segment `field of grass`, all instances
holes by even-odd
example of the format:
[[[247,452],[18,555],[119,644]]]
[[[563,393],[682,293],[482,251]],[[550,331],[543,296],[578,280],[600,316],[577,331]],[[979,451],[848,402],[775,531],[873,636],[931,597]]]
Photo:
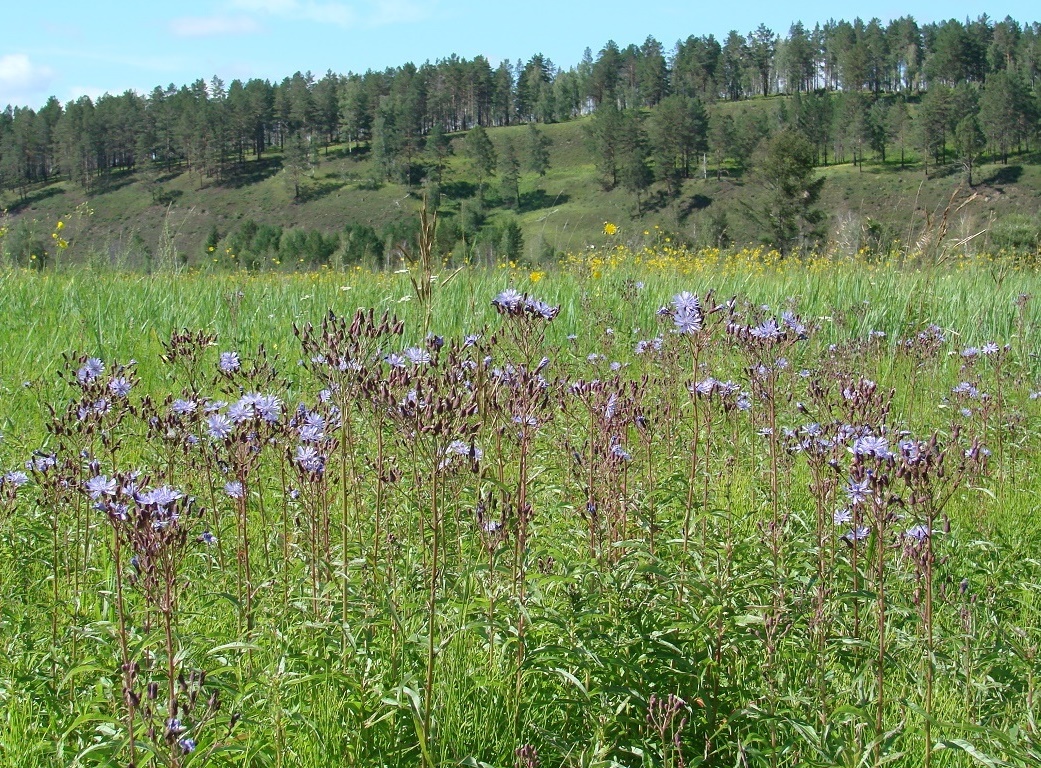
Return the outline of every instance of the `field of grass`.
[[[144,274],[94,267],[0,273],[0,764],[15,766],[666,766],[1032,766],[1041,759],[1036,721],[1041,583],[1041,280],[1037,272],[994,259],[953,259],[932,268],[878,258],[785,260],[764,252],[686,252],[660,237],[646,247],[625,245],[622,232],[544,272],[511,267],[423,273],[186,271]]]

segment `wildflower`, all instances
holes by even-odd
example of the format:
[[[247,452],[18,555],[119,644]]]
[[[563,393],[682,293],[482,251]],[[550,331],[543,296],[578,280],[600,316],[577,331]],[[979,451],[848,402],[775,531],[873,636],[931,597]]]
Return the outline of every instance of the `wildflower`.
[[[618,231],[618,227],[614,223],[608,222],[604,222],[603,230],[603,234],[607,236],[614,236]]]
[[[101,375],[104,370],[104,364],[99,358],[91,357],[86,360],[84,365],[77,371],[76,378],[82,384],[86,384],[91,382]]]
[[[297,447],[294,457],[294,461],[306,472],[313,474],[321,474],[324,470],[325,464],[325,460],[314,447],[301,445]]]
[[[238,481],[231,481],[225,484],[224,489],[225,493],[231,498],[236,499],[242,499],[244,494],[244,489],[242,483]]]
[[[200,535],[199,540],[206,545],[211,546],[217,543],[217,537],[213,533],[207,530]]]
[[[28,482],[28,476],[25,472],[19,471],[12,471],[5,474],[0,480],[0,484],[12,485],[14,488],[18,488],[24,485]]]
[[[616,441],[612,446],[610,450],[612,456],[623,461],[631,461],[632,457],[630,453]]]
[[[859,526],[854,529],[851,529],[842,536],[843,540],[851,544],[866,539],[870,533],[870,529],[866,526]]]
[[[717,383],[716,379],[709,377],[701,381],[696,382],[693,387],[693,391],[697,394],[703,396],[710,396],[713,392]]]
[[[995,354],[999,351],[999,347],[996,342],[991,341],[986,343],[980,350],[983,355],[989,356]]]
[[[221,372],[227,374],[238,372],[241,368],[241,362],[238,353],[234,351],[229,351],[220,353],[218,367]]]
[[[154,505],[161,508],[167,507],[183,497],[182,492],[165,485],[147,492],[138,497],[138,502],[145,506]]]
[[[833,514],[833,521],[836,526],[845,525],[851,523],[853,519],[853,515],[850,508],[843,508],[835,511]]]
[[[779,338],[783,335],[783,331],[773,318],[769,318],[750,330],[750,334],[754,338],[769,341],[775,340]]]
[[[869,483],[867,479],[857,481],[851,480],[845,485],[844,490],[850,502],[851,506],[856,506],[862,503],[867,499],[869,488]]]
[[[807,334],[807,330],[806,326],[802,324],[798,317],[792,311],[786,311],[782,313],[782,322],[785,327],[793,332],[800,338],[805,338]],[[886,334],[882,333],[883,338]]]
[[[195,401],[182,399],[177,399],[172,402],[171,408],[172,412],[180,416],[185,416],[193,414],[197,409],[198,405]]]
[[[402,368],[406,367],[408,361],[403,355],[396,353],[391,353],[386,356],[385,360],[391,368]]]
[[[508,288],[497,295],[491,302],[494,307],[501,313],[510,313],[514,312],[522,307],[524,300],[524,296],[518,291],[512,288]]]
[[[932,535],[928,526],[924,525],[916,525],[904,532],[904,538],[912,539],[920,543]]]
[[[859,456],[873,456],[884,459],[892,456],[889,448],[888,441],[883,437],[868,435],[855,439],[851,450],[853,454]]]
[[[270,424],[276,423],[280,418],[282,410],[282,402],[276,395],[263,395],[257,399],[255,406],[257,412],[262,420]]]
[[[115,495],[117,483],[113,477],[111,479],[104,475],[97,475],[86,482],[85,489],[93,500],[97,500],[106,495],[110,496]]]
[[[120,398],[124,398],[128,396],[132,386],[131,382],[124,377],[120,376],[115,378],[110,381],[108,387],[111,394],[115,397]]]
[[[559,307],[553,307],[541,300],[526,299],[524,306],[525,311],[534,316],[539,317],[548,321],[554,319],[559,312]]]
[[[702,329],[703,325],[703,318],[702,313],[698,310],[677,310],[672,314],[676,332],[681,334],[688,335],[696,333]]]
[[[189,753],[193,752],[196,748],[196,743],[193,739],[189,738],[185,738],[178,741],[178,744],[184,753]]]
[[[411,347],[404,350],[404,356],[406,360],[414,365],[421,365],[430,363],[431,357],[429,352],[419,347]]]
[[[309,424],[304,424],[299,430],[299,439],[305,443],[315,443],[320,441],[324,438],[325,434],[321,427]]]
[[[207,417],[207,430],[210,437],[217,440],[225,440],[230,436],[232,429],[232,423],[227,416],[218,413]]]

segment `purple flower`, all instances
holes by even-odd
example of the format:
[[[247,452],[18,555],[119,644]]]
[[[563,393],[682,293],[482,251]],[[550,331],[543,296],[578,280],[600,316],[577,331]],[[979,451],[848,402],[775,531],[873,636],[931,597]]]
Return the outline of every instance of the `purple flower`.
[[[696,313],[700,315],[702,311],[702,306],[698,296],[687,291],[684,291],[672,297],[672,304],[674,313]]]
[[[833,521],[836,526],[846,525],[852,522],[853,516],[851,509],[847,508],[843,508],[835,511],[833,514]]]
[[[800,337],[805,337],[807,333],[807,327],[801,323],[796,315],[790,311],[786,311],[782,313],[782,322],[785,327]],[[886,334],[882,333],[883,338]]]
[[[25,465],[36,472],[44,473],[56,466],[56,458],[54,454],[38,454]]]
[[[231,498],[235,499],[239,499],[243,498],[244,490],[242,483],[238,481],[231,481],[225,484],[224,489],[225,493]]]
[[[981,349],[981,353],[988,356],[996,353],[999,351],[999,347],[996,342],[991,341],[986,343]]]
[[[108,387],[111,394],[115,397],[120,398],[124,398],[128,396],[132,388],[132,385],[130,381],[124,377],[120,376],[115,378],[110,381]]]
[[[930,536],[931,532],[928,526],[924,525],[916,525],[909,529],[904,534],[904,538],[912,539],[920,543]]]
[[[751,329],[750,333],[753,338],[770,341],[780,338],[784,333],[773,318],[769,318]]]
[[[420,347],[410,347],[404,350],[403,354],[406,360],[414,365],[421,365],[430,363],[431,359],[430,353],[426,350]]]
[[[230,435],[233,427],[232,423],[227,416],[218,413],[212,415],[207,418],[207,430],[210,437],[217,440],[226,440]]]
[[[314,447],[301,445],[297,447],[294,456],[294,461],[306,472],[314,474],[321,474],[324,470],[325,460]]]
[[[481,334],[471,334],[464,336],[463,344],[463,348],[467,348],[475,345],[481,338]]]
[[[867,479],[856,481],[851,479],[844,488],[845,493],[849,499],[852,506],[856,506],[864,502],[867,498],[869,487],[869,483]]]
[[[309,424],[305,424],[299,428],[299,439],[305,443],[315,443],[321,441],[325,436],[324,432],[321,427]]]
[[[5,474],[0,480],[0,484],[6,484],[18,488],[24,485],[28,482],[28,476],[25,472],[19,471],[12,471]]]
[[[494,307],[501,313],[511,313],[516,311],[522,307],[524,300],[524,296],[518,291],[512,288],[508,288],[497,295],[491,302]]]
[[[698,382],[696,382],[693,388],[693,391],[700,396],[710,396],[713,392],[717,383],[717,382],[712,376]]]
[[[218,367],[221,372],[227,374],[238,372],[241,368],[241,362],[238,353],[234,351],[229,351],[220,353]]]
[[[198,405],[194,400],[176,399],[172,403],[171,408],[172,412],[180,416],[185,416],[193,414],[197,409]]]
[[[82,384],[90,383],[103,373],[104,369],[104,364],[99,358],[91,357],[86,360],[84,365],[78,370],[76,376],[78,381]]]
[[[483,457],[483,450],[479,447],[465,442],[461,440],[453,440],[446,448],[446,454],[455,455],[471,458],[476,461],[480,461]]]
[[[110,496],[115,495],[117,483],[114,478],[111,479],[104,475],[98,475],[85,482],[85,488],[92,499],[97,500],[104,495]]]
[[[403,355],[396,353],[390,353],[385,359],[388,364],[391,368],[402,368],[406,367],[408,361]]]
[[[870,529],[865,526],[861,526],[850,530],[841,538],[849,543],[852,543],[866,539],[870,533]]]
[[[631,461],[632,456],[620,443],[616,442],[611,447],[610,452],[613,457],[622,461]]]
[[[703,316],[700,310],[696,309],[677,309],[672,315],[676,332],[683,334],[690,335],[702,330],[703,324]]]
[[[229,407],[227,416],[234,424],[239,424],[252,419],[255,414],[253,401],[244,397]]]
[[[886,438],[877,436],[867,435],[855,440],[851,449],[854,455],[861,456],[873,456],[884,459],[892,456]]]
[[[193,739],[189,738],[185,738],[178,741],[178,744],[184,753],[189,753],[193,752],[196,748],[196,743]]]
[[[525,302],[524,307],[525,311],[534,316],[539,317],[548,321],[554,319],[559,311],[559,307],[553,307],[543,301],[528,298]]]
[[[139,496],[138,501],[144,506],[154,505],[161,508],[167,507],[183,497],[183,492],[164,485],[158,488],[153,489]]]
[[[205,544],[210,546],[214,545],[217,541],[217,537],[211,532],[207,530],[200,535],[199,540]]]
[[[258,414],[265,422],[273,424],[278,422],[282,412],[282,402],[276,395],[263,395],[257,399],[255,406]]]

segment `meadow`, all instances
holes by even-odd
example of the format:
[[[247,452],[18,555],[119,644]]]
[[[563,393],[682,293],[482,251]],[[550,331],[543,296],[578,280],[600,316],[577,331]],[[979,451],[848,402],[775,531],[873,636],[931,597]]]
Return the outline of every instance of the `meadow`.
[[[423,255],[397,272],[126,271],[88,266],[0,270],[0,762],[12,766],[698,766],[1031,766],[1041,762],[1037,724],[1041,590],[1041,277],[1010,259],[975,256],[928,263],[871,257],[786,259],[762,250],[690,252],[664,240],[629,246],[609,230],[601,243],[552,268],[441,268]]]

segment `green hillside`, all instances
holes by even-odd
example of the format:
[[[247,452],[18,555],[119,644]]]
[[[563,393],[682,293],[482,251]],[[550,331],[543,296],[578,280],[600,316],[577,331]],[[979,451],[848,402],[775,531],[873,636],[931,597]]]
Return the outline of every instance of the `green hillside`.
[[[9,192],[0,200],[22,237],[47,248],[55,222],[72,214],[67,231],[78,247],[69,253],[135,264],[176,256],[181,262],[200,263],[229,255],[225,241],[248,220],[285,228],[336,234],[348,225],[368,225],[387,245],[407,237],[426,187],[380,181],[367,145],[336,144],[317,153],[312,168],[301,179],[298,199],[283,167],[283,154],[277,147],[238,167],[220,183],[180,169],[158,176],[132,171],[112,172],[88,190],[66,181],[34,186],[22,199]],[[606,221],[619,224],[623,238],[637,241],[656,226],[681,241],[702,245],[759,243],[763,228],[758,216],[763,190],[757,180],[730,161],[718,178],[715,167],[698,168],[673,197],[660,182],[652,186],[638,214],[636,198],[619,186],[606,191],[599,181],[586,134],[590,118],[538,126],[551,142],[549,171],[542,177],[525,170],[526,125],[492,128],[487,131],[500,156],[507,141],[514,143],[521,165],[519,210],[504,207],[496,175],[487,180],[480,233],[458,241],[446,234],[444,250],[477,260],[495,260],[502,251],[500,233],[509,222],[517,222],[523,235],[522,257],[534,263],[602,241]],[[931,167],[928,179],[909,150],[902,170],[898,152],[891,148],[885,164],[869,155],[860,168],[849,162],[817,169],[826,179],[820,199],[829,243],[839,251],[909,242],[956,200],[947,221],[952,235],[974,237],[973,246],[1036,248],[1041,227],[1041,154],[1014,155],[1007,165],[987,161],[974,170],[975,187],[968,188],[960,164]],[[463,209],[476,205],[477,175],[463,148],[463,134],[451,134],[452,149],[440,185],[443,228],[455,232],[463,223]],[[713,107],[721,111],[758,110],[772,117],[784,99],[773,98]],[[432,164],[422,168],[427,178],[435,176]]]

